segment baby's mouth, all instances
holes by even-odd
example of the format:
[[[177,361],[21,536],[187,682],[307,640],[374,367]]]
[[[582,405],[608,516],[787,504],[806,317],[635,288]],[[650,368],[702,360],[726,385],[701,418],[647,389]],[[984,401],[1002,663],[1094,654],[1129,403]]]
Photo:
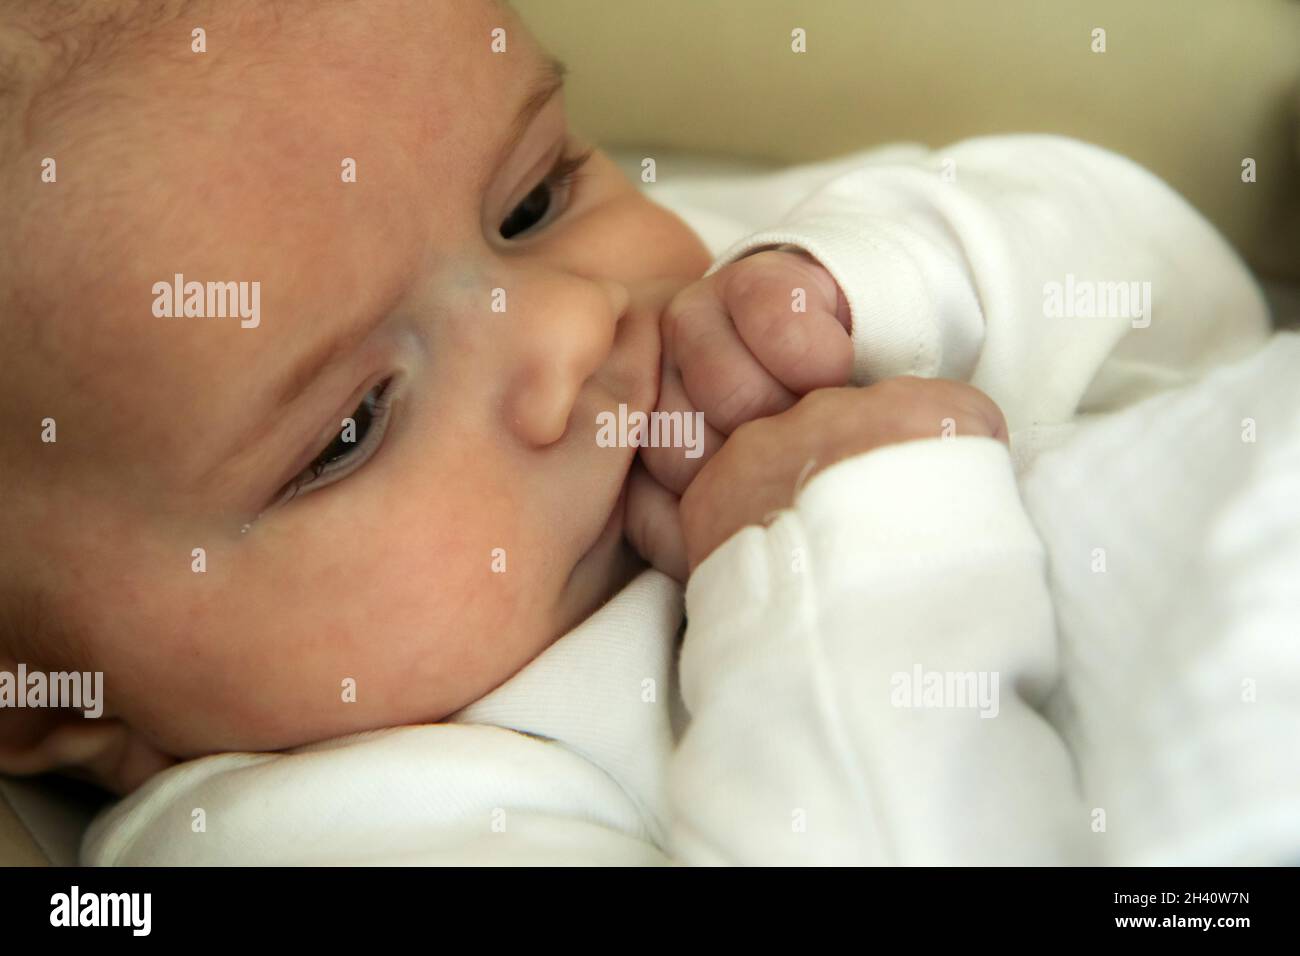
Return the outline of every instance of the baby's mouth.
[[[580,569],[597,560],[603,562],[613,559],[617,551],[617,545],[623,534],[624,521],[631,469],[630,465],[623,477],[618,495],[604,525],[591,541],[580,553],[568,575],[568,581],[572,584]]]
[[[612,506],[607,520],[591,546],[587,550],[584,555],[597,550],[610,539],[622,533],[632,466],[635,461],[635,454],[629,458],[622,476],[618,494]]]
[[[599,410],[618,416],[620,403],[625,406],[624,415],[634,412],[648,414],[657,406],[661,384],[661,355],[660,316],[668,300],[666,295],[634,302],[617,318],[613,346],[604,366],[596,374],[603,393]],[[582,551],[577,563],[581,565],[597,554],[610,554],[623,534],[630,481],[638,451],[634,448],[602,448],[603,453],[625,455],[618,478],[618,492],[611,504],[607,520]]]

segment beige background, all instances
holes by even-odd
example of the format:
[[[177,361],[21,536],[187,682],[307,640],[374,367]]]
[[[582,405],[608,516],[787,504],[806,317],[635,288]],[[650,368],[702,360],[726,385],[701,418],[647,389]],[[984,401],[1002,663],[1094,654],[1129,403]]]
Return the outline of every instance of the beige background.
[[[1045,131],[1077,136],[1125,153],[1161,175],[1215,221],[1263,275],[1300,279],[1300,0],[774,0],[514,0],[513,4],[545,46],[570,65],[569,103],[576,127],[604,145],[687,149],[789,162],[825,157],[884,142],[912,139],[938,147],[969,135],[1004,131]],[[1242,158],[1258,161],[1258,183],[1241,183]],[[790,52],[792,28],[806,29],[808,53]],[[1107,53],[1090,52],[1092,28],[1106,29]]]

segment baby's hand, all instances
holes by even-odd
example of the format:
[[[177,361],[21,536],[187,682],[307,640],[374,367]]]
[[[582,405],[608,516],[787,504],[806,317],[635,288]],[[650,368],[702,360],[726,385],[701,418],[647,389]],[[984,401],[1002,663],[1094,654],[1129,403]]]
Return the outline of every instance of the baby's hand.
[[[745,526],[764,523],[769,516],[792,505],[798,486],[816,473],[841,460],[885,446],[912,440],[939,437],[947,431],[956,435],[991,437],[1006,442],[1006,423],[998,406],[982,392],[969,385],[948,380],[905,377],[889,379],[866,388],[826,389],[809,394],[788,411],[748,423],[736,429],[682,495],[680,505],[681,530],[688,569],[692,572],[712,551]]]
[[[632,475],[627,508],[627,535],[643,558],[683,582],[688,572],[678,515],[678,499],[728,435],[744,422],[790,409],[801,396],[817,388],[840,386],[849,382],[853,359],[847,303],[833,278],[820,264],[801,251],[767,250],[745,257],[684,288],[672,298],[662,319],[663,357],[658,412],[703,413],[702,452],[691,458],[676,447],[642,448]]]
[[[827,270],[802,251],[766,250],[741,259],[684,288],[669,302],[662,320],[663,362],[659,410],[703,413],[707,425],[703,456],[687,459],[678,448],[645,448],[641,456],[650,474],[665,488],[680,495],[724,438],[742,423],[786,410],[813,389],[847,385],[853,361],[848,308],[841,291]]]
[[[782,412],[813,389],[847,385],[853,360],[847,305],[834,279],[824,267],[802,251],[767,250],[741,259],[680,291],[670,302],[663,320],[664,355],[679,372],[687,396],[712,427],[727,435],[746,421]]]

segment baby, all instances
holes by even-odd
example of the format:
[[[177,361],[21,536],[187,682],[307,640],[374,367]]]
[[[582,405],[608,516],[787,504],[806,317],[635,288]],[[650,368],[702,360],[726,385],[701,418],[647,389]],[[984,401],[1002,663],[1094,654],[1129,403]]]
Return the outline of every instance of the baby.
[[[284,747],[369,728],[437,720],[484,694],[585,618],[637,570],[623,540],[622,489],[636,448],[598,448],[593,424],[600,409],[654,406],[660,357],[658,319],[670,295],[706,270],[710,258],[696,236],[569,132],[558,70],[506,9],[495,4],[271,4],[92,4],[67,28],[36,2],[8,12],[3,337],[11,363],[4,386],[6,655],[49,669],[103,670],[110,700],[95,743],[62,741],[59,726],[25,727],[27,770],[82,761],[119,789],[131,789],[170,756]],[[188,280],[260,282],[260,320],[154,316],[155,284]],[[509,50],[497,56],[485,45],[495,27],[508,29]],[[203,21],[207,52],[191,53],[190,31]],[[339,704],[342,677],[358,685],[356,704]],[[57,162],[57,181],[41,183],[43,158]],[[54,420],[57,442],[39,440],[43,419]],[[339,441],[342,419],[355,420],[355,441]],[[356,182],[343,182],[343,164],[355,162]]]
[[[566,123],[561,68],[500,2],[105,2],[69,12],[26,1],[4,12],[2,275],[4,512],[0,660],[32,670],[103,672],[104,717],[54,710],[1,710],[4,771],[74,771],[130,798],[98,821],[84,849],[87,862],[601,862],[1057,860],[1076,852],[1083,809],[1069,747],[1040,713],[1059,679],[1041,545],[1017,495],[1016,472],[1069,436],[1080,416],[1116,411],[1259,348],[1268,318],[1249,275],[1209,226],[1152,176],[1103,150],[1049,137],[973,140],[944,154],[869,155],[811,170],[798,208],[750,206],[756,221],[709,240],[634,185]],[[927,665],[1002,676],[996,720],[895,708],[882,720],[868,676],[909,671],[927,647]],[[704,416],[702,454],[597,441],[597,421],[620,408]],[[1117,309],[1048,316],[1044,288],[1076,279],[1151,282]],[[968,763],[988,774],[972,803],[954,810],[944,771]],[[674,663],[684,581],[690,579],[679,685]],[[871,764],[883,752],[911,754],[907,767]],[[960,815],[964,837],[926,830]],[[324,821],[319,839],[303,836],[303,819]],[[881,783],[908,778],[929,797]]]

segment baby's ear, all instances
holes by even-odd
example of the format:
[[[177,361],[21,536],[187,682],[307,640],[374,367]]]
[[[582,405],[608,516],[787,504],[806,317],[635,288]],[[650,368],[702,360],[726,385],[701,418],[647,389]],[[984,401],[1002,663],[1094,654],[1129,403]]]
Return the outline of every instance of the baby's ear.
[[[113,717],[88,718],[80,709],[33,707],[18,708],[7,702],[0,709],[0,773],[24,776],[52,772],[64,774],[88,781],[120,795],[128,794],[156,773],[175,763],[176,759],[161,752],[120,719]],[[25,688],[18,686],[18,663],[0,654],[0,680],[8,681],[17,694],[23,694]]]

